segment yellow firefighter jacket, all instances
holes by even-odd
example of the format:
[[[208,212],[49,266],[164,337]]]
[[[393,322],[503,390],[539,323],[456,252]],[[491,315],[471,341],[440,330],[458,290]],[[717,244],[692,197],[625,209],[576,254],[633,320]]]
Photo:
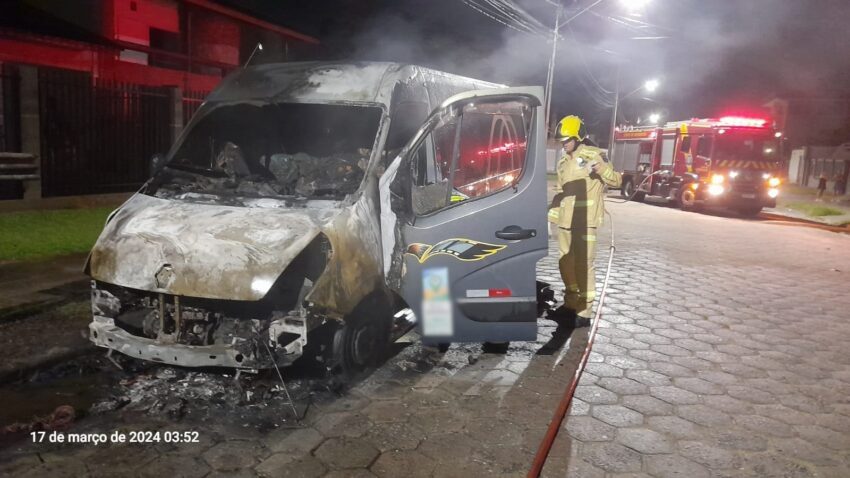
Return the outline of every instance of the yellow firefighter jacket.
[[[558,192],[550,207],[548,217],[550,221],[563,228],[601,227],[604,217],[604,186],[620,187],[622,180],[621,174],[615,171],[610,163],[604,161],[601,155],[601,149],[581,144],[572,155],[564,153],[557,165]],[[596,162],[600,165],[598,174],[592,172],[589,165]]]

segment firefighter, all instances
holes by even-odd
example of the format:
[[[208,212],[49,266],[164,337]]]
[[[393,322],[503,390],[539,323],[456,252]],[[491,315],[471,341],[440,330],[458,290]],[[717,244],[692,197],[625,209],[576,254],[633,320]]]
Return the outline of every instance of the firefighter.
[[[570,115],[561,119],[556,128],[555,139],[563,143],[563,154],[557,164],[557,193],[549,207],[548,220],[556,226],[560,253],[559,268],[565,287],[565,304],[554,312],[552,316],[559,324],[572,321],[577,326],[587,326],[590,322],[592,307],[595,297],[595,272],[594,263],[598,228],[602,225],[604,213],[604,191],[606,185],[615,188],[620,187],[623,177],[603,158],[602,150],[592,145],[587,137],[583,122],[579,117]]]

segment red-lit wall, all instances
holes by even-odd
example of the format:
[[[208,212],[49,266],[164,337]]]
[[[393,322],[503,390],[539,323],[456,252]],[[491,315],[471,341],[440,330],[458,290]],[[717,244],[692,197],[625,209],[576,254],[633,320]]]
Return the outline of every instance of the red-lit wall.
[[[191,48],[193,58],[232,65],[239,65],[239,50],[241,33],[239,25],[232,20],[218,15],[193,12],[191,18]]]
[[[150,29],[154,28],[175,33],[179,32],[179,12],[176,2],[168,0],[105,0],[104,10],[103,35],[111,39],[148,46],[150,45]]]
[[[266,32],[293,37],[310,44],[319,43],[314,39],[282,28],[205,0],[93,0],[96,4],[81,2],[76,9],[68,7],[69,3],[54,3],[52,9],[50,0],[44,0],[43,10],[104,38],[115,44],[108,46],[12,31],[0,35],[0,61],[90,72],[96,78],[153,86],[176,86],[193,91],[208,91],[214,88],[223,75],[239,65],[242,39],[242,25],[248,25]],[[151,29],[170,33],[154,36],[154,45],[151,44]],[[73,18],[87,20],[74,23]]]
[[[216,76],[195,74],[182,71],[124,62],[117,59],[111,50],[96,50],[68,45],[45,44],[20,40],[0,38],[0,62],[7,62],[50,67],[89,72],[97,78],[149,86],[177,86],[187,90],[200,91],[210,91],[220,82],[220,77]]]

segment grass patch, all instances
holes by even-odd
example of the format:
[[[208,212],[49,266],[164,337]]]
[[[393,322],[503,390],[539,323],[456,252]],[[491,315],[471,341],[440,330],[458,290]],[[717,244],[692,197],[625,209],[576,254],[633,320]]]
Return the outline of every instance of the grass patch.
[[[781,184],[781,190],[782,194],[796,195],[801,196],[815,196],[817,193],[817,189],[813,188],[806,187],[795,184]]]
[[[787,207],[802,212],[807,215],[815,217],[832,216],[838,216],[847,214],[845,211],[828,207],[823,205],[800,202],[787,203]]]
[[[115,208],[109,207],[102,208],[54,210],[8,213],[0,214],[0,262],[6,261],[39,260],[61,255],[86,252],[92,247],[103,227],[107,216]]]

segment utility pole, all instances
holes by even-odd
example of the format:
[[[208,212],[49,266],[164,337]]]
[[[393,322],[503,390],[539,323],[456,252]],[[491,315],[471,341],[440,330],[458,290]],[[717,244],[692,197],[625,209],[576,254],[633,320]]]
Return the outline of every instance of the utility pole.
[[[614,141],[618,110],[618,105],[620,97],[620,64],[618,61],[615,75],[615,93],[611,123],[611,127],[608,151],[609,160],[613,161],[614,153]]]
[[[551,109],[551,102],[556,54],[559,34],[561,28],[603,1],[604,0],[596,0],[584,8],[562,23],[560,22],[560,18],[563,8],[561,0],[554,1],[550,0],[545,0],[549,3],[556,6],[556,17],[553,32],[553,40],[552,53],[549,64],[547,77],[546,92],[546,106],[545,110],[546,126],[548,131]]]
[[[548,67],[546,90],[546,106],[545,111],[546,127],[548,132],[551,110],[551,102],[555,64],[557,48],[559,25],[562,7],[559,1],[556,8],[556,16],[554,25],[552,42],[553,42],[551,58]]]

